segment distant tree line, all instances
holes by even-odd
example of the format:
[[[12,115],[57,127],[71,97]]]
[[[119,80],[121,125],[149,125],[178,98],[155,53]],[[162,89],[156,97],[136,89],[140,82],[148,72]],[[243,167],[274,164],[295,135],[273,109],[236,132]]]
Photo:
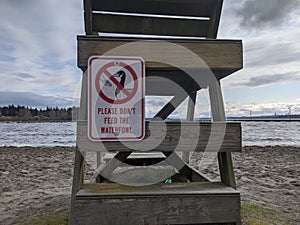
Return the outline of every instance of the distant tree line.
[[[0,120],[3,121],[72,121],[72,119],[77,119],[79,109],[76,107],[62,108],[54,107],[56,108],[48,107],[45,109],[30,108],[28,107],[17,105],[19,106],[10,105],[8,106],[0,107]]]

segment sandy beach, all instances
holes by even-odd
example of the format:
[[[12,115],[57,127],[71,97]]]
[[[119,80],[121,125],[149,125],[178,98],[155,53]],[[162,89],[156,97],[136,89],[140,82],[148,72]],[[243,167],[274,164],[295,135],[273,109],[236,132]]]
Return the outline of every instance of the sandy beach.
[[[18,219],[36,214],[36,213],[59,210],[66,210],[70,200],[72,180],[72,175],[74,155],[74,148],[66,147],[0,147],[0,154],[1,159],[0,170],[0,224],[11,224]],[[242,153],[237,153],[233,154],[235,172],[237,183],[237,187],[241,194],[242,200],[254,202],[283,211],[285,215],[296,224],[300,223],[299,207],[300,201],[300,182],[299,178],[300,174],[300,148],[292,147],[262,147],[256,146],[254,147],[244,147]],[[209,165],[202,172],[212,179],[217,179],[219,175],[217,167]],[[198,168],[201,160],[201,154],[192,156],[191,163],[194,167]]]

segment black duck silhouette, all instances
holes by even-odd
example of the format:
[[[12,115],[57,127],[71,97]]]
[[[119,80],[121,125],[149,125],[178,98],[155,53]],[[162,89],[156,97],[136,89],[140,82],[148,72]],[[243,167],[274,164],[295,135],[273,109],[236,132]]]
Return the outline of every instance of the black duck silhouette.
[[[120,79],[120,81],[119,82],[122,87],[122,90],[125,86],[126,75],[125,72],[121,70],[121,71],[118,72],[113,76],[121,78]],[[116,87],[115,94],[115,98],[118,99],[119,99],[119,97],[121,90],[119,87]]]
[[[125,87],[126,75],[127,74],[123,71],[122,70],[118,71],[115,75],[114,73],[113,77],[119,78],[118,81],[122,87],[123,88],[119,88],[117,85],[114,93],[116,99],[120,99],[122,94],[121,90]],[[103,83],[104,81],[104,86],[108,87],[112,87],[112,82],[109,80],[102,80]]]

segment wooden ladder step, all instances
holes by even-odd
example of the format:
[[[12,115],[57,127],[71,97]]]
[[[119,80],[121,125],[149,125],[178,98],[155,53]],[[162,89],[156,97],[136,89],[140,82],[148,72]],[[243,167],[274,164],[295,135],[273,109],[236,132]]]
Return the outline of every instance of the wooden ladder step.
[[[97,183],[93,184],[84,184],[80,191],[76,195],[76,199],[97,198],[111,198],[129,196],[129,197],[136,196],[141,196],[145,195],[150,196],[173,195],[239,195],[238,191],[219,182],[192,182],[188,183],[179,183],[167,184],[161,183],[148,186],[127,186],[119,184],[113,183],[105,183],[101,184]]]
[[[120,225],[128,224],[132,225],[151,224],[194,224],[217,223],[240,223],[240,195],[238,191],[221,183],[189,183],[157,184],[149,186],[139,187],[125,186],[113,183],[106,184],[85,184],[82,188],[76,195],[74,215],[76,215],[75,224],[94,224],[95,220],[99,224],[107,225],[109,224]]]
[[[137,166],[144,166],[156,164],[166,159],[166,157],[160,152],[150,152],[146,153],[132,153],[124,162],[125,164]],[[116,155],[112,153],[106,153],[103,158],[103,161],[107,163],[108,162]]]

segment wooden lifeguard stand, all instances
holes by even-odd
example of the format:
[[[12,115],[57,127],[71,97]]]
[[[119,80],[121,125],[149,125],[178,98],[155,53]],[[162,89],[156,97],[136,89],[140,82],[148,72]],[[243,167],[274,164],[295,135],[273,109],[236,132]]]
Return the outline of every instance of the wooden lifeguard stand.
[[[242,53],[242,43],[238,40],[216,40],[223,0],[84,0],[85,29],[86,35],[77,37],[78,43],[78,66],[83,72],[79,122],[77,122],[77,141],[73,180],[70,224],[132,225],[165,224],[240,224],[240,194],[236,189],[231,156],[231,152],[241,152],[241,127],[239,123],[226,123],[222,94],[219,80],[241,69],[243,64]],[[146,77],[151,78],[146,81],[146,95],[173,96],[170,101],[154,116],[154,120],[159,118],[164,120],[188,97],[187,122],[181,123],[166,121],[167,134],[162,143],[149,151],[161,152],[166,157],[172,156],[172,165],[188,182],[166,184],[160,183],[148,186],[127,186],[111,182],[105,182],[105,177],[99,175],[96,183],[84,184],[84,152],[101,152],[102,150],[98,143],[90,141],[87,135],[87,63],[90,56],[103,54],[108,51],[119,56],[120,52],[109,51],[115,48],[135,41],[146,42],[149,47],[139,52],[134,50],[126,52],[126,56],[138,56],[144,58],[146,65]],[[217,154],[221,178],[221,182],[212,182],[185,162],[176,154],[172,154],[178,142],[178,131],[182,126],[187,127],[190,132],[179,135],[184,135],[187,141],[180,151],[187,152],[211,151]],[[202,59],[208,66],[207,68],[191,64],[179,69],[168,64],[150,61],[149,55],[169,54],[165,52],[154,52],[165,42],[172,43],[189,50]],[[106,150],[117,153],[106,165],[100,166],[102,174],[111,173],[116,167],[115,161],[129,162],[133,164],[150,164],[160,160],[155,158],[129,159],[130,154],[135,151],[118,142],[103,142]],[[212,121],[205,123],[194,122],[194,115],[197,91],[208,86],[209,91]],[[212,72],[214,80],[201,85],[188,75],[188,71],[204,79]],[[117,37],[101,36],[101,33],[151,35],[160,35],[160,37],[148,36],[135,37],[129,36]],[[174,51],[172,57],[179,62],[185,59],[180,59],[181,53]],[[149,122],[146,122],[146,139],[153,135],[149,130]],[[215,149],[208,147],[210,142],[220,142]],[[221,141],[210,137],[212,133],[220,135]],[[193,148],[188,142],[197,139],[197,143]],[[176,84],[186,91],[180,92],[176,91]],[[193,132],[194,128],[201,129],[196,137]],[[157,131],[160,131],[160,122],[156,122]],[[135,145],[145,145],[142,140]],[[173,36],[182,37],[174,40]],[[165,78],[163,82],[160,78]]]

